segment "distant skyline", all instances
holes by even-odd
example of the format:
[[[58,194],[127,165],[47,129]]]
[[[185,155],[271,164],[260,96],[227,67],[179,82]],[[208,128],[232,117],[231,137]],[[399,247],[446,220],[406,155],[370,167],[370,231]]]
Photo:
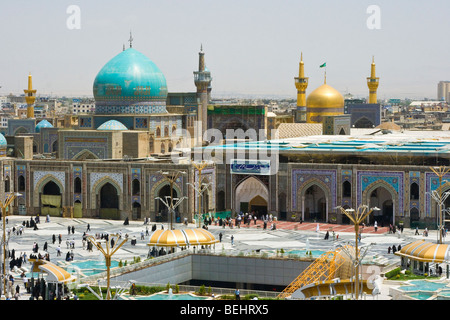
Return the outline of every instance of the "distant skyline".
[[[23,94],[29,73],[33,74],[33,85],[38,95],[92,96],[92,87],[96,74],[109,60],[122,51],[124,44],[127,48],[130,29],[134,38],[133,47],[147,56],[161,69],[166,78],[169,92],[195,92],[193,73],[198,67],[198,53],[202,44],[205,54],[206,64],[212,75],[212,97],[235,96],[296,98],[294,79],[297,75],[301,51],[305,65],[305,76],[309,77],[308,94],[323,83],[324,69],[318,68],[322,63],[327,62],[327,83],[343,94],[350,93],[363,99],[369,95],[365,79],[370,75],[370,64],[374,55],[380,82],[378,98],[436,99],[438,81],[450,80],[449,45],[448,40],[450,1],[386,0],[345,0],[341,1],[323,0],[310,1],[292,0],[169,0],[165,1],[143,0],[54,1],[50,0],[29,1],[17,0],[2,3],[0,13],[2,48],[0,55],[0,95]],[[69,9],[70,5],[80,9],[79,14]],[[368,12],[368,8],[374,5],[380,10]]]

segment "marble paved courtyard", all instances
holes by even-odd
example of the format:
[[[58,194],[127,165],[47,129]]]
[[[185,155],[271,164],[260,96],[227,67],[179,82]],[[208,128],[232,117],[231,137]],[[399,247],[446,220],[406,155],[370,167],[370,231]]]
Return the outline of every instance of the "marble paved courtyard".
[[[11,234],[9,241],[9,250],[14,249],[16,257],[26,251],[28,258],[32,252],[33,242],[37,243],[41,254],[45,253],[42,249],[47,241],[47,252],[50,256],[50,261],[57,264],[64,261],[68,251],[73,251],[74,261],[99,260],[103,257],[95,247],[91,253],[83,247],[82,238],[85,231],[90,235],[109,233],[120,233],[124,236],[128,235],[129,241],[122,246],[113,257],[114,260],[126,260],[131,261],[136,257],[146,258],[148,253],[147,243],[152,233],[153,221],[146,225],[141,221],[130,221],[128,225],[124,225],[123,221],[115,220],[85,219],[78,219],[51,217],[50,222],[46,222],[42,216],[37,231],[27,227],[21,235]],[[230,254],[260,250],[274,250],[304,249],[328,251],[341,244],[354,243],[354,236],[353,227],[348,225],[344,226],[312,223],[284,222],[276,222],[277,230],[264,230],[260,220],[256,225],[252,222],[250,226],[243,226],[239,228],[222,227],[217,225],[210,225],[208,230],[219,239],[219,233],[223,233],[222,242],[217,244],[214,250],[218,252],[226,251]],[[379,228],[377,232],[371,227],[365,227],[362,234],[361,245],[371,245],[367,255],[375,255],[383,259],[389,264],[399,263],[399,257],[388,253],[388,247],[394,245],[404,245],[412,241],[424,238],[421,233],[414,236],[414,230],[406,229],[401,233],[389,234],[387,228]],[[18,228],[25,221],[30,220],[31,216],[8,216],[7,230],[14,227]],[[57,257],[58,237],[59,233],[62,237],[61,248],[62,255]],[[179,224],[174,224],[174,228],[193,228],[194,224],[185,225]],[[437,236],[432,230],[426,240],[435,241]],[[157,228],[168,228],[168,223],[156,223]],[[74,249],[68,248],[66,241],[75,241]],[[28,299],[22,287],[21,291],[22,295],[21,299]],[[331,232],[328,240],[323,239],[327,231]],[[380,299],[389,299],[386,292]],[[132,245],[130,239],[136,238],[136,244]],[[68,227],[74,227],[74,233],[68,231]],[[57,240],[53,245],[52,241],[53,234]],[[31,265],[27,263],[23,266],[29,269]],[[86,231],[89,223],[90,231]],[[231,240],[232,235],[234,240],[232,245]],[[334,230],[335,236],[331,236]],[[140,239],[143,233],[144,239]]]

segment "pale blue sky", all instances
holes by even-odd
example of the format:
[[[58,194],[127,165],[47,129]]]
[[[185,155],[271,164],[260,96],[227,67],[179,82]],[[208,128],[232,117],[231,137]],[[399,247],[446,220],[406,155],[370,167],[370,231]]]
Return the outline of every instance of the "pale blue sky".
[[[0,57],[0,94],[20,94],[27,84],[27,74],[32,73],[34,86],[40,94],[92,95],[92,84],[97,73],[105,63],[122,50],[123,44],[127,45],[130,29],[134,38],[133,47],[145,54],[156,63],[165,75],[170,92],[195,91],[193,72],[198,66],[198,52],[202,43],[206,56],[206,63],[212,74],[213,95],[240,93],[258,96],[275,95],[296,98],[294,79],[297,75],[300,52],[303,52],[306,74],[310,79],[307,94],[323,83],[323,70],[318,66],[327,61],[327,83],[344,94],[348,92],[360,97],[367,96],[366,78],[369,74],[372,54],[377,64],[377,73],[380,78],[379,98],[436,98],[437,84],[440,80],[450,80],[449,46],[450,0],[419,1],[415,0],[341,0],[239,0],[140,0],[78,1],[55,0],[21,1],[2,1],[0,13],[0,31],[2,42]],[[69,30],[65,24],[70,15],[66,13],[68,5],[79,5],[81,30]],[[380,9],[381,30],[370,30],[365,23],[370,15],[366,11],[369,5],[378,5]]]

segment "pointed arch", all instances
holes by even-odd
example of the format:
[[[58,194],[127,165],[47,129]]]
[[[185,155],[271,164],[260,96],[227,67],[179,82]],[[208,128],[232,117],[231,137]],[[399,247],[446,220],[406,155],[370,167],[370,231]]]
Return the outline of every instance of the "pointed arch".
[[[152,187],[150,191],[150,201],[149,199],[150,207],[150,212],[155,212],[156,208],[155,205],[155,201],[152,201],[157,197],[158,197],[160,190],[164,187],[168,185],[170,186],[169,180],[165,178],[159,181],[154,185]],[[178,184],[174,182],[173,187],[173,188],[176,192],[178,197],[182,197],[183,195],[182,190]],[[185,206],[187,201],[185,201],[180,205],[179,209],[180,211],[184,211],[180,207],[185,208],[183,207]]]
[[[374,127],[374,123],[369,119],[365,116],[363,116],[358,119],[358,120],[354,122],[354,127],[357,128],[372,128]]]
[[[377,204],[371,203],[371,199],[372,193],[380,188],[384,189],[390,194],[392,201],[392,224],[395,224],[395,217],[397,213],[400,213],[399,202],[399,197],[397,192],[390,184],[385,181],[380,179],[380,180],[375,181],[366,187],[362,194],[361,201],[360,203],[368,205],[370,207],[376,206],[383,210],[378,214],[384,214],[383,209],[383,203],[379,203]],[[373,219],[373,217],[368,217],[368,219]]]
[[[331,191],[325,183],[320,180],[316,178],[312,178],[304,182],[297,191],[297,203],[301,203],[302,220],[309,218],[311,213],[311,209],[307,202],[308,202],[307,195],[307,191],[312,187],[316,187],[323,192],[323,196],[319,199],[313,199],[314,203],[314,208],[320,206],[320,210],[319,213],[324,216],[319,217],[327,222],[329,213],[332,209],[332,195]],[[315,211],[314,214],[318,214]],[[313,218],[316,219],[317,217]],[[316,211],[316,209],[313,210]]]
[[[254,176],[249,176],[238,183],[234,189],[234,197],[233,195],[234,203],[234,207],[237,212],[244,210],[248,211],[250,209],[249,205],[251,200],[258,196],[265,200],[268,205],[269,203],[269,189],[261,180]],[[258,212],[259,215],[268,213],[268,207],[261,206],[261,211]]]
[[[94,159],[99,159],[99,157],[97,156],[91,151],[87,149],[84,149],[81,151],[72,158],[72,160],[83,161],[81,160]]]
[[[65,203],[65,190],[64,185],[59,179],[54,176],[50,174],[48,174],[44,176],[35,184],[34,188],[33,199],[33,206],[37,208],[38,207],[40,206],[40,194],[43,193],[44,187],[48,184],[46,183],[52,182],[56,184],[59,188],[61,196],[61,202],[63,206]]]
[[[118,193],[118,204],[119,210],[123,210],[123,196],[122,187],[115,181],[109,177],[105,176],[97,181],[95,183],[91,188],[90,197],[91,209],[98,209],[97,198],[98,200],[100,190],[105,184],[109,183],[116,188],[116,189]]]

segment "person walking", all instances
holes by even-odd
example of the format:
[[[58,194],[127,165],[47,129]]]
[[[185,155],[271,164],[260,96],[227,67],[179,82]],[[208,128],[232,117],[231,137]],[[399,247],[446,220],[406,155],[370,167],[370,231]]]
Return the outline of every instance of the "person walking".
[[[377,221],[375,221],[374,224],[374,228],[375,232],[377,232],[378,226],[377,225]]]
[[[235,296],[236,300],[240,300],[240,291],[241,290],[237,289],[235,291]]]
[[[231,245],[234,245],[234,237],[235,236],[231,235]]]
[[[219,235],[219,239],[221,243],[222,241],[222,239],[223,235],[220,231]]]

